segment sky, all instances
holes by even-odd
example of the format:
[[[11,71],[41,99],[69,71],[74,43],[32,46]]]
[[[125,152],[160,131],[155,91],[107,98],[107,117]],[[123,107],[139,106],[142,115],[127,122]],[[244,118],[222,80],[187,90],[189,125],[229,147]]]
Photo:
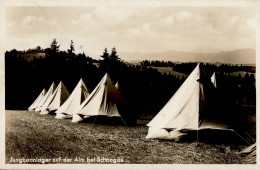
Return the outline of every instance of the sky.
[[[22,50],[39,46],[43,48],[49,47],[55,37],[60,45],[60,49],[65,50],[69,48],[70,40],[74,41],[76,53],[83,52],[88,55],[97,58],[107,46],[108,50],[115,46],[118,52],[133,52],[155,53],[174,50],[177,51],[200,52],[215,52],[246,48],[256,48],[256,22],[255,9],[248,7],[183,7],[163,6],[159,7],[153,6],[79,6],[72,7],[48,6],[41,7],[31,6],[28,7],[24,6],[16,7],[10,6],[5,8],[5,46],[7,50],[15,49]]]

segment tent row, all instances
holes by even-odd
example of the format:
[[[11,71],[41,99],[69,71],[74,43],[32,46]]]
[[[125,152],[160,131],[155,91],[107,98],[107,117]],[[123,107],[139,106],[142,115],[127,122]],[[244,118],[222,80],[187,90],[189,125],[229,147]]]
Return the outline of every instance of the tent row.
[[[148,128],[147,138],[177,139],[181,136],[185,135],[187,131],[215,130],[230,131],[235,132],[235,130],[242,127],[238,114],[234,111],[229,103],[217,88],[215,73],[209,78],[205,71],[203,69],[199,63],[168,102],[166,104],[152,120],[147,124]],[[91,93],[87,87],[81,79],[71,94],[70,95],[62,81],[56,88],[54,82],[46,93],[44,89],[29,108],[31,110],[40,111],[41,114],[46,114],[50,112],[56,112],[56,119],[72,118],[72,122],[78,122],[93,116],[122,117],[121,113],[118,108],[122,104],[126,104],[125,100],[118,90],[119,86],[118,84],[114,85],[107,73],[105,75],[95,88]]]
[[[114,86],[108,74],[105,74],[91,94],[89,90],[81,78],[78,83],[70,95],[65,85],[61,81],[57,87],[53,82],[47,92],[44,88],[42,91],[33,103],[28,109],[37,111],[41,114],[47,114],[52,112],[56,114],[55,118],[59,119],[72,118],[72,122],[78,122],[91,116],[97,116],[120,117],[118,109],[118,105],[127,103],[118,90],[119,86],[118,81]],[[179,100],[171,99],[156,117],[148,124],[149,128],[149,132],[147,136],[149,138],[158,137],[155,134],[151,135],[155,128],[158,133],[163,135],[164,129],[169,127],[167,126],[162,126],[163,120],[167,120],[166,116],[167,117],[172,116],[173,109],[176,115],[179,113],[178,107],[182,107],[181,104],[185,104],[184,97],[190,95],[192,98],[188,99],[191,104],[197,101],[197,105],[199,103],[198,98],[198,90],[197,86],[200,84],[192,82],[197,78],[199,78],[193,75],[199,75],[199,63],[198,65],[187,79],[180,88],[175,94],[173,98],[177,98]],[[198,106],[191,107],[190,104],[185,106],[184,110],[191,109],[198,110]],[[216,88],[216,82],[215,73],[211,76],[211,81]],[[177,127],[180,122],[188,120],[176,120],[179,123],[171,122],[167,124],[173,124]],[[189,120],[194,120],[194,116],[199,116],[194,114],[187,119]],[[172,102],[171,100],[176,100]]]
[[[72,122],[78,122],[82,120],[91,116],[121,117],[118,109],[118,105],[127,103],[116,87],[112,82],[107,72],[96,87],[91,93],[81,78],[74,90],[70,94],[65,86],[62,81],[61,81],[57,87],[54,82],[47,91],[44,89],[28,109],[28,110],[32,111],[32,110],[40,112],[40,114],[56,113],[56,119],[72,118]]]

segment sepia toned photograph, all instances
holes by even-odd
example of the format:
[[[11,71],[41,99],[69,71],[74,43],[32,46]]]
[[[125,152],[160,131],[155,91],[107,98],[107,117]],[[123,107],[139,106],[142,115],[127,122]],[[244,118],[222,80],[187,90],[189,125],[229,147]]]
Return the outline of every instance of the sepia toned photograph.
[[[120,165],[130,169],[132,164],[155,165],[167,164],[173,165],[244,165],[257,166],[257,156],[256,83],[258,31],[258,1],[239,1],[238,5],[206,3],[190,4],[181,4],[174,1],[144,1],[139,2],[101,1],[75,1],[64,1],[64,4],[39,1],[28,1],[24,4],[10,4],[4,6],[3,34],[4,54],[1,60],[4,64],[4,114],[4,126],[3,133],[4,144],[3,167],[19,168],[23,164],[34,166],[41,165],[70,165],[88,167],[88,165]],[[63,167],[54,166],[59,169]]]

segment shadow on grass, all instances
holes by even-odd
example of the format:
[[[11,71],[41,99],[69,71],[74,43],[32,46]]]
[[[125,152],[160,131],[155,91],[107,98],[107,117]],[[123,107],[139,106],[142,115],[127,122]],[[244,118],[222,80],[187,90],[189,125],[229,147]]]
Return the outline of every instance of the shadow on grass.
[[[94,125],[94,124],[97,125],[101,125],[118,126],[128,126],[125,122],[121,117],[115,117],[99,116],[93,116],[89,117],[78,123],[86,123]]]
[[[182,135],[176,140],[170,140],[180,143],[195,143],[193,142],[209,144],[214,145],[219,145],[223,144],[228,145],[248,146],[252,139],[240,136],[236,133],[234,131],[224,130],[216,130],[208,129],[198,130],[200,131],[183,130],[181,131]],[[167,139],[160,139],[160,141],[170,141]]]

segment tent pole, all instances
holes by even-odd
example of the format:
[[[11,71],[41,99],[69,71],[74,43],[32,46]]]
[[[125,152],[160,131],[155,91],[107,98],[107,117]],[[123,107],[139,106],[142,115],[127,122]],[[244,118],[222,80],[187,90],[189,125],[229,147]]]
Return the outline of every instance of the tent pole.
[[[252,135],[248,134],[245,130],[245,134],[251,138],[253,141],[254,139],[250,136]]]
[[[95,118],[92,125],[93,127],[96,120],[97,116],[95,116]]]
[[[122,116],[120,116],[122,120],[125,125],[126,127],[127,125],[123,119]]]
[[[248,144],[251,145],[253,144],[251,144],[240,135],[234,130],[235,133]]]
[[[197,129],[196,132],[196,143],[194,147],[194,160],[196,160],[196,148],[198,145],[198,133],[199,129]]]
[[[196,146],[198,146],[199,134],[199,129],[197,130],[196,139]]]

